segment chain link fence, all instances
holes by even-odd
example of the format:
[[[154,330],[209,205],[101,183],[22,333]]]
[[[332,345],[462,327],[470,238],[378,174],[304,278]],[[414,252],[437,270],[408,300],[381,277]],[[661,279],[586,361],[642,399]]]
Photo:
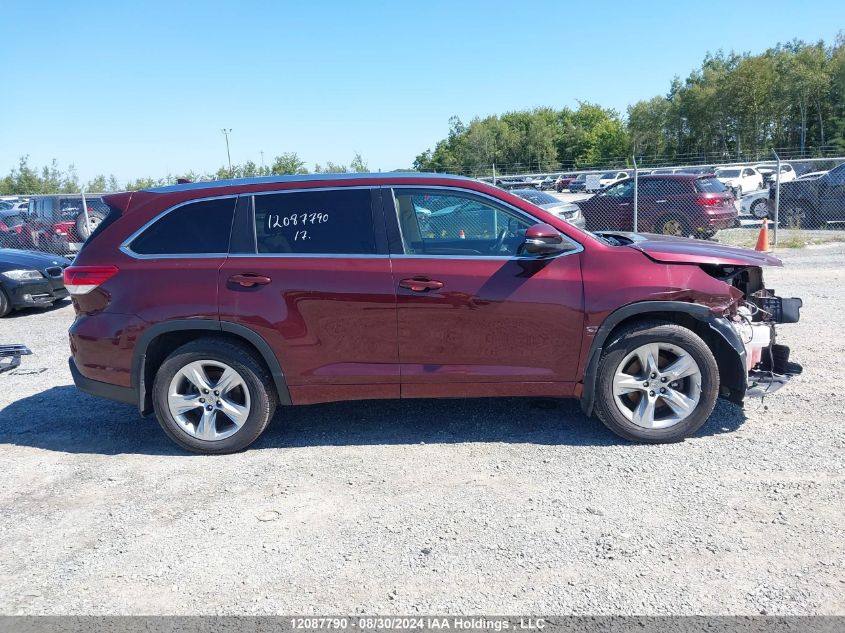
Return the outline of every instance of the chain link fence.
[[[599,170],[576,170],[513,174],[497,173],[481,179],[529,199],[528,190],[545,190],[557,196],[561,203],[576,204],[589,231],[636,231],[730,241],[744,245],[753,244],[757,234],[749,229],[760,230],[763,220],[769,220],[774,246],[783,230],[791,237],[797,232],[827,231],[823,238],[845,238],[845,234],[831,232],[845,230],[845,156],[787,159],[774,152],[768,160],[700,164],[644,166],[633,156],[619,167]]]
[[[105,204],[100,193],[40,195],[19,198],[7,197],[0,201],[0,248],[10,248],[43,252],[72,259],[86,240],[108,213],[108,208]]]
[[[512,191],[575,225],[594,231],[635,231],[727,241],[747,246],[753,245],[763,220],[769,220],[774,247],[781,236],[814,235],[822,239],[845,239],[845,155],[816,158],[787,158],[774,151],[766,161],[652,166],[643,158],[632,157],[615,168],[507,174],[490,165],[490,176],[478,178]],[[17,198],[8,196],[0,200],[0,247],[39,251],[72,259],[108,212],[101,193],[40,195]],[[474,217],[471,210],[460,209],[461,227],[450,227],[469,238],[498,232],[498,218]],[[420,225],[444,232],[437,222],[448,215],[450,199],[420,201],[418,215]]]

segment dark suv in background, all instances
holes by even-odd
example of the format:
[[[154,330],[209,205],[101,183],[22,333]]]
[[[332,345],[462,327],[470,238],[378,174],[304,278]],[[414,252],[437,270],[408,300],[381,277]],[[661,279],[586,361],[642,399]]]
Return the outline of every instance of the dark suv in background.
[[[251,444],[264,430],[278,406],[358,399],[511,396],[573,397],[621,437],[644,442],[672,442],[691,435],[707,420],[719,395],[740,404],[749,389],[773,388],[801,368],[788,361],[789,349],[774,342],[775,322],[797,322],[800,299],[779,299],[763,285],[761,266],[781,265],[778,259],[754,251],[684,239],[621,233],[590,234],[506,191],[471,179],[432,174],[356,174],[277,177],[185,184],[104,197],[109,213],[64,274],[78,316],[70,328],[71,372],[77,385],[86,392],[134,404],[144,415],[154,412],[165,432],[185,449],[209,453],[233,452]],[[456,212],[471,205],[472,215]]]
[[[687,237],[710,237],[719,230],[733,227],[737,224],[738,213],[735,206],[736,200],[732,193],[712,175],[679,174],[668,175],[647,175],[638,178],[637,188],[638,206],[638,230],[648,232]],[[634,178],[627,178],[605,188],[589,199],[575,202],[581,207],[588,229],[595,230],[608,228],[629,231],[633,229]]]
[[[786,227],[823,228],[830,224],[840,227],[845,223],[845,162],[830,171],[815,177],[800,178],[780,184],[780,207],[779,216],[780,224]],[[769,190],[769,208],[774,208],[776,193],[775,187]]]

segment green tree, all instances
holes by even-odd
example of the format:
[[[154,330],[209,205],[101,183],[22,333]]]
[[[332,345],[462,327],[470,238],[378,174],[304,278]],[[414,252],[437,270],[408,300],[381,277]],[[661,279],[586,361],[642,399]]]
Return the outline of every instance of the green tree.
[[[296,152],[287,152],[275,157],[273,164],[270,168],[270,172],[275,175],[283,175],[304,174],[308,173],[304,162],[298,156]]]

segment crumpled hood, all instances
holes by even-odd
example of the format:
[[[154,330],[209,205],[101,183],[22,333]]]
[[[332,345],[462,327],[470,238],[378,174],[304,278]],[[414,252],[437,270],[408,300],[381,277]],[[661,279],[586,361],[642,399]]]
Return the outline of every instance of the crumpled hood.
[[[657,262],[744,266],[782,266],[781,260],[769,254],[745,248],[732,246],[701,240],[655,234],[605,231],[598,234],[616,236],[626,242],[630,239],[629,247],[639,250]]]

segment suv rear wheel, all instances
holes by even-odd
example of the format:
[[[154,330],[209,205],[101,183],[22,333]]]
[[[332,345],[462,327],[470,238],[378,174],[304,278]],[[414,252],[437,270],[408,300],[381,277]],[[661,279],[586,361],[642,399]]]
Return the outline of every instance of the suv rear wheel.
[[[651,321],[635,324],[621,330],[607,348],[600,361],[596,389],[596,411],[603,423],[618,435],[633,441],[649,443],[676,442],[688,437],[700,428],[713,410],[718,395],[719,379],[718,367],[711,351],[701,338],[687,328],[666,322]]]
[[[170,438],[187,450],[200,453],[228,453],[240,451],[254,442],[266,428],[274,412],[276,401],[271,377],[260,361],[247,349],[232,342],[206,338],[193,341],[178,348],[163,362],[156,375],[153,388],[153,405],[160,424]]]

